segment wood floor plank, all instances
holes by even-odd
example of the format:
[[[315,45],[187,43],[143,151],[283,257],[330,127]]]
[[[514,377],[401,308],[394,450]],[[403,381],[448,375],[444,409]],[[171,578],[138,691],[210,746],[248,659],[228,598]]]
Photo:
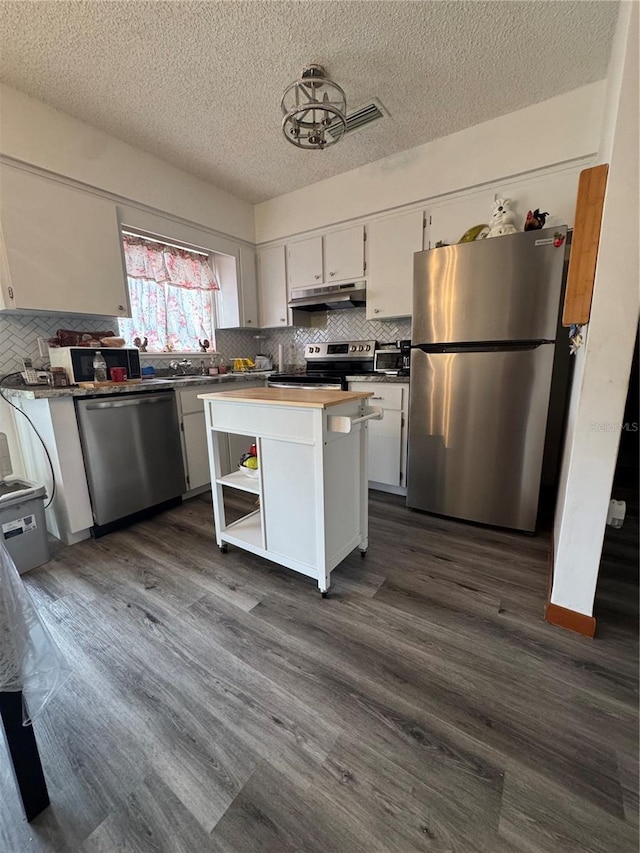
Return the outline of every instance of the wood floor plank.
[[[628,606],[615,621],[616,600],[629,594],[629,582],[612,579],[605,598],[601,640],[589,641],[551,627],[541,619],[546,592],[548,533],[533,538],[409,512],[399,498],[370,493],[370,549],[365,561],[355,551],[333,572],[331,597],[321,600],[314,581],[236,548],[223,555],[215,545],[210,496],[199,497],[105,538],[56,549],[51,563],[24,576],[43,618],[72,665],[73,675],[35,726],[53,804],[31,826],[25,823],[6,766],[0,766],[0,849],[2,853],[158,851],[313,853],[423,850],[456,853],[626,852],[637,837],[637,629]],[[231,495],[231,511],[241,515],[254,497]],[[626,554],[618,545],[613,560]]]
[[[513,845],[517,853],[542,853],[553,850],[569,853],[634,853],[638,850],[638,834],[635,828],[582,801],[568,790],[559,797],[557,787],[541,785],[539,779],[534,781],[523,774],[513,774],[508,772],[505,777],[502,812],[500,819],[500,834]]]
[[[190,814],[184,805],[158,777],[150,774],[143,783],[128,795],[123,806],[108,816],[84,842],[79,850],[83,853],[165,853],[204,853],[212,849],[210,836]]]

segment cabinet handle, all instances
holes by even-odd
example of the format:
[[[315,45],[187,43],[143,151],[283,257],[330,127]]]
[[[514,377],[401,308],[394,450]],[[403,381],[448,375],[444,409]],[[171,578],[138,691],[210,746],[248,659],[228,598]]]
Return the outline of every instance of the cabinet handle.
[[[280,322],[284,323],[285,322],[286,322],[285,318],[280,318]]]
[[[329,274],[332,278],[335,274],[334,272],[330,272]]]
[[[378,308],[374,308],[374,313],[379,313],[379,311],[380,309]]]
[[[315,275],[314,278],[315,280],[319,280],[320,279],[320,275]]]
[[[372,396],[371,400],[382,400],[385,398],[382,396]]]
[[[118,305],[118,310],[122,311],[124,310],[124,306],[122,305]]]
[[[247,324],[253,323],[252,322],[252,320],[251,319],[247,319]]]

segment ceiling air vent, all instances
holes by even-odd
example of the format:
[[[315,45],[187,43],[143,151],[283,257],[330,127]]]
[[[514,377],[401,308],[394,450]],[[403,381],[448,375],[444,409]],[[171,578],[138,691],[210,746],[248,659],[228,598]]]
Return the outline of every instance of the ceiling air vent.
[[[370,103],[362,107],[347,115],[346,122],[346,128],[343,133],[341,127],[336,126],[335,134],[339,136],[355,131],[381,118],[387,114],[379,101],[373,99]],[[333,126],[330,126],[326,131],[328,135],[334,137]]]

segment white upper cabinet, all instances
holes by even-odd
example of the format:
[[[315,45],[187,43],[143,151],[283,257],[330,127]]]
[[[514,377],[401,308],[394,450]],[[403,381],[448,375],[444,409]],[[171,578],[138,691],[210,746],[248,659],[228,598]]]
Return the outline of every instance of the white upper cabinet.
[[[242,309],[242,327],[257,328],[259,324],[257,284],[256,253],[253,248],[241,246],[239,252],[240,278],[240,285]]]
[[[323,252],[322,237],[318,236],[288,244],[287,249],[287,264],[289,289],[320,284],[323,280]]]
[[[422,211],[418,210],[374,221],[367,227],[369,260],[367,270],[368,278],[366,315],[368,319],[381,319],[389,317],[410,316],[412,312],[413,268],[413,254],[423,249],[424,216]]]
[[[288,303],[284,245],[259,249],[258,254],[258,260],[260,324],[261,328],[281,327],[290,325]]]
[[[221,290],[216,292],[216,307],[215,312],[216,328],[221,329],[244,328],[259,328],[255,250],[241,246],[238,252],[238,256],[215,253],[215,266]]]
[[[481,193],[469,194],[450,201],[435,204],[431,207],[427,218],[428,232],[425,249],[434,248],[437,242],[441,242],[451,245],[458,243],[467,230],[477,225],[489,223],[491,215],[491,206],[494,199],[494,194],[492,190],[486,190]]]
[[[46,178],[1,163],[0,168],[0,266],[2,307],[6,309],[27,309],[118,316],[128,316],[128,297],[119,226],[115,204],[107,200]]]
[[[361,279],[365,272],[364,247],[364,226],[361,225],[329,232],[323,236],[318,236],[290,243],[287,247],[287,264],[289,289],[338,282],[350,281]]]
[[[327,233],[324,238],[325,261],[324,266],[324,280],[328,283],[359,279],[364,276],[364,226],[361,225]]]

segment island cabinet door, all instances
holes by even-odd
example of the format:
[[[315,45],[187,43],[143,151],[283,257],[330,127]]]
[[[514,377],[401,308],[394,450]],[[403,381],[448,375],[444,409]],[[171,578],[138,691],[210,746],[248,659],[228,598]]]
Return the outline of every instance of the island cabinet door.
[[[275,557],[279,555],[297,561],[311,569],[318,565],[318,527],[321,522],[321,510],[317,496],[319,492],[316,474],[316,447],[313,445],[262,438],[260,445],[262,480],[262,505],[265,528],[266,549]]]

